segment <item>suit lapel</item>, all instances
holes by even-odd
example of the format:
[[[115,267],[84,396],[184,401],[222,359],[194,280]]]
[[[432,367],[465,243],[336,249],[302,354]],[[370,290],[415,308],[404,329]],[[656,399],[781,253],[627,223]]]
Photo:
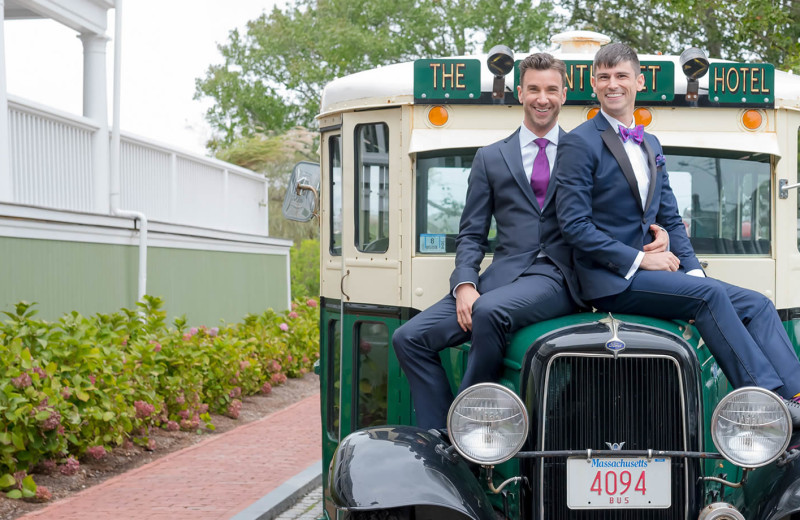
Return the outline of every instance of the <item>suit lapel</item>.
[[[618,163],[620,168],[628,183],[633,195],[638,202],[638,206],[643,209],[637,182],[628,156],[618,135],[612,127],[607,122],[602,114],[598,114],[595,118],[600,118],[606,121],[606,127],[601,136],[607,146]]]
[[[645,138],[642,143],[646,152],[648,160],[650,182],[645,207],[645,212],[649,208],[653,198],[656,186],[657,178],[657,169],[655,163],[655,158],[652,147],[649,144],[647,139]]]
[[[523,167],[519,139],[519,130],[506,139],[500,149],[502,155],[512,176],[519,186],[525,196],[536,209],[540,209],[538,203],[535,198],[529,180]]]

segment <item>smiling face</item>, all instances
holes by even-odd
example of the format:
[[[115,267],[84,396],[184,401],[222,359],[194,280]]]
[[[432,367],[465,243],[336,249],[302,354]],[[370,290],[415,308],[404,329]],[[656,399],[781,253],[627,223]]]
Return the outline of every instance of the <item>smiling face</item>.
[[[594,74],[591,78],[591,84],[604,112],[625,124],[632,124],[636,92],[642,89],[644,85],[644,77],[639,70],[635,71],[631,61],[622,61],[612,66],[595,65]]]
[[[539,137],[544,137],[556,124],[561,107],[566,100],[566,88],[563,84],[561,73],[553,69],[540,70],[534,69],[528,69],[521,80],[518,88],[518,97],[523,106],[524,114],[524,123],[526,127]]]

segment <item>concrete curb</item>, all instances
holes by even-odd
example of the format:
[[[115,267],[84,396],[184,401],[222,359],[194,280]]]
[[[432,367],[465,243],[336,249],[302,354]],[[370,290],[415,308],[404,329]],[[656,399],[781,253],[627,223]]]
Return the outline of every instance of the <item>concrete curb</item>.
[[[231,520],[272,520],[276,517],[290,508],[308,492],[321,485],[322,481],[322,460],[320,459],[298,474],[291,478],[247,508],[233,516]]]

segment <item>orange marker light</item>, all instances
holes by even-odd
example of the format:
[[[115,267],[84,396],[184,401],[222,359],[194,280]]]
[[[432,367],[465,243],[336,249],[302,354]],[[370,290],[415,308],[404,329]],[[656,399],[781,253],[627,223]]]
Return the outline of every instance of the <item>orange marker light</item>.
[[[761,127],[763,120],[761,112],[757,110],[746,110],[741,117],[742,123],[744,127],[750,130],[755,130]]]
[[[593,119],[599,112],[599,107],[593,107],[588,111],[587,116],[586,115],[587,120]]]
[[[448,112],[445,107],[436,105],[430,108],[428,112],[428,119],[431,124],[435,126],[443,126],[448,122],[449,116]]]
[[[640,107],[634,111],[634,119],[636,124],[640,124],[646,127],[650,125],[652,121],[652,114],[649,109]]]

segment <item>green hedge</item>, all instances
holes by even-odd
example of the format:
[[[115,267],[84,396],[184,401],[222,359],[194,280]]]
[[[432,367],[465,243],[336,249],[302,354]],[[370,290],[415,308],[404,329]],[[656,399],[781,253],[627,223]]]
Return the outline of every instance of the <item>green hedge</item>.
[[[18,303],[0,328],[0,487],[11,498],[47,496],[46,489],[38,490],[30,474],[39,471],[59,471],[68,475],[78,471],[80,457],[102,458],[111,448],[133,442],[153,450],[155,444],[148,436],[150,428],[196,430],[202,426],[212,429],[210,412],[238,418],[242,396],[268,392],[291,377],[300,377],[309,371],[319,356],[317,300],[294,301],[291,311],[246,316],[240,324],[188,328],[183,319],[176,319],[172,327],[167,327],[161,299],[148,297],[136,310],[123,309],[113,314],[101,314],[88,318],[74,312],[53,323],[34,319],[36,311],[30,303]]]

